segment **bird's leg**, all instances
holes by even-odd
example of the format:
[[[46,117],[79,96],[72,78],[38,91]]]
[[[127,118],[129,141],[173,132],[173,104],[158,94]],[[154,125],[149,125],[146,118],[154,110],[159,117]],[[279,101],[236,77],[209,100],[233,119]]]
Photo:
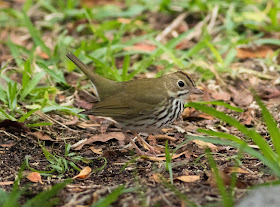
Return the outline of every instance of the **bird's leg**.
[[[160,152],[156,150],[149,144],[141,137],[137,134],[138,133],[133,132],[133,135],[137,137],[139,141],[140,140],[144,146],[145,145],[146,145],[151,153],[155,155],[159,153],[160,153]]]
[[[122,132],[125,136],[125,139],[129,140],[131,144],[132,144],[136,151],[139,156],[146,156],[149,154],[145,152],[139,149],[139,148],[135,143],[132,138],[128,135],[126,131],[122,131]]]

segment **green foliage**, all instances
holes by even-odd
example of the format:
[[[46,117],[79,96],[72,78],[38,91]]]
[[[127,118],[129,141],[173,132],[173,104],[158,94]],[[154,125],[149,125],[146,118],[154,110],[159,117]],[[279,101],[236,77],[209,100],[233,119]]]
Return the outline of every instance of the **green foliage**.
[[[272,170],[272,171],[276,176],[280,177],[280,167],[279,156],[280,156],[279,152],[280,147],[279,142],[280,144],[280,131],[275,121],[267,109],[258,97],[255,98],[261,109],[264,120],[269,129],[270,135],[272,141],[273,147],[271,147],[263,137],[258,133],[254,130],[246,128],[243,124],[240,123],[235,119],[229,116],[222,112],[218,111],[215,109],[204,105],[199,103],[188,103],[188,105],[211,115],[218,118],[232,126],[233,126],[253,141],[259,148],[261,152],[261,154],[255,150],[250,148],[246,142],[235,136],[221,132],[216,132],[209,130],[199,129],[200,132],[203,132],[209,135],[216,136],[225,139],[231,140],[233,142],[227,142],[227,144],[237,147],[245,151],[250,154],[250,155],[259,159]],[[213,140],[209,142],[217,143],[217,140]],[[207,139],[208,141],[212,139]]]
[[[110,205],[117,200],[119,196],[125,193],[134,192],[135,190],[135,188],[128,188],[126,189],[124,185],[122,185],[112,191],[111,193],[106,196],[107,197],[102,198],[91,206],[92,207],[106,207]]]
[[[227,191],[226,186],[223,181],[223,177],[222,176],[219,172],[218,167],[217,169],[216,163],[211,153],[210,149],[206,149],[206,154],[210,165],[216,181],[217,185],[218,188],[222,197],[223,201],[223,206],[226,207],[230,207],[234,206],[234,200],[232,196],[230,191]]]
[[[29,158],[30,157],[26,156],[26,162],[27,166],[30,170],[48,175],[49,175],[55,172],[59,173],[60,176],[64,176],[62,175],[69,170],[73,170],[74,169],[78,171],[81,171],[81,169],[77,167],[76,163],[81,161],[87,163],[91,162],[91,161],[82,157],[73,152],[71,154],[70,151],[71,146],[68,142],[65,146],[65,152],[64,157],[59,156],[54,153],[52,154],[42,145],[40,144],[41,147],[45,157],[48,161],[50,164],[45,167],[51,169],[48,171],[39,171],[32,168],[28,165]]]

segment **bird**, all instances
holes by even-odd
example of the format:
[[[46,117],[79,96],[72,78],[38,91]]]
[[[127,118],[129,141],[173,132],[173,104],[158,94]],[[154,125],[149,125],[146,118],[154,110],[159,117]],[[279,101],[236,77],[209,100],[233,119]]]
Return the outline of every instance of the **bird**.
[[[66,55],[90,80],[93,84],[98,100],[91,109],[85,112],[85,114],[105,117],[109,117],[116,121],[119,127],[125,136],[126,139],[131,142],[138,155],[150,155],[139,148],[126,131],[130,131],[147,145],[150,151],[155,155],[155,150],[145,140],[138,136],[138,133],[156,133],[171,124],[180,116],[184,109],[184,104],[190,94],[204,94],[204,92],[198,88],[196,86],[192,78],[186,72],[180,71],[175,72],[156,78],[150,78],[138,79],[120,82],[114,81],[97,74],[86,65],[77,57],[74,54],[70,53]]]

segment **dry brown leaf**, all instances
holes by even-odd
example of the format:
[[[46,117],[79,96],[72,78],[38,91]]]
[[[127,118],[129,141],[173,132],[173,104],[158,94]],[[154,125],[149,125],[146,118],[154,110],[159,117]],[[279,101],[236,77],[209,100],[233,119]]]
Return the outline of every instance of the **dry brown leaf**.
[[[136,49],[136,51],[151,52],[155,50],[156,48],[156,46],[151,44],[145,43],[138,43],[130,47],[125,47],[126,52],[127,51],[131,51],[131,50],[135,51]]]
[[[240,118],[238,118],[242,121],[241,123],[248,126],[249,125],[253,126],[254,124],[254,120],[253,116],[254,112],[252,108],[251,110],[250,107],[247,111],[243,112]]]
[[[165,141],[167,140],[175,142],[177,139],[174,137],[173,137],[166,135],[150,135],[148,139],[155,138],[153,139]]]
[[[166,160],[166,157],[155,157],[147,156],[147,160],[148,159],[152,161],[162,161]],[[185,152],[183,152],[181,153],[176,155],[172,155],[174,156],[170,159],[175,159],[185,154]]]
[[[185,182],[194,182],[200,179],[200,176],[196,175],[183,175],[185,176],[180,176],[173,179],[175,180],[179,180]]]
[[[226,173],[239,173],[248,174],[249,172],[239,167],[226,167],[223,171]]]
[[[91,168],[87,166],[81,170],[79,174],[73,177],[72,179],[84,179],[88,178],[91,172]]]
[[[256,57],[260,58],[264,58],[268,56],[271,56],[274,52],[270,47],[263,45],[253,48],[237,48],[237,57],[240,58],[256,58]]]
[[[33,182],[40,182],[42,184],[44,183],[42,182],[40,173],[36,172],[32,172],[28,174],[27,179]]]
[[[127,18],[118,18],[117,21],[123,24],[128,24],[132,22],[132,20]],[[140,25],[138,26],[143,25],[143,22],[139,20],[137,20],[132,23],[135,25]]]
[[[85,122],[80,122],[82,123],[79,123],[75,126],[77,126],[84,129],[86,128],[93,127],[98,127],[101,125],[99,124],[89,124]]]
[[[221,173],[219,173],[224,183],[224,185],[229,186],[230,186],[232,181],[230,180],[232,180],[231,175],[226,173],[223,171],[218,171]],[[217,188],[217,183],[215,177],[213,173],[208,173],[208,178],[207,183],[209,183],[212,187]],[[240,189],[243,189],[247,187],[247,184],[242,181],[240,180],[242,179],[237,178],[236,183],[236,187]]]
[[[92,146],[92,147],[89,148],[92,152],[96,154],[101,154],[99,155],[103,154],[103,150],[101,149],[97,149]]]
[[[251,105],[252,101],[253,103],[253,99],[254,99],[252,94],[244,90],[237,90],[233,87],[229,85],[228,88],[232,93],[233,102],[238,105],[241,106],[247,106]]]
[[[123,133],[121,132],[111,132],[111,133],[95,135],[92,136],[84,142],[79,145],[75,148],[73,149],[76,150],[80,150],[84,145],[89,144],[96,142],[105,142],[112,139],[116,139],[120,141],[126,140],[125,139],[125,137]]]
[[[200,113],[202,114],[198,114],[197,117],[198,117],[210,120],[214,120],[215,118],[214,117],[210,115],[205,113]]]
[[[14,184],[14,181],[3,181],[5,182],[0,182],[0,186],[3,186],[10,185]]]
[[[56,141],[49,136],[50,135],[45,134],[42,132],[40,131],[36,131],[38,132],[29,132],[29,134],[30,134],[41,140]]]
[[[193,141],[199,148],[203,148],[204,150],[204,148],[217,149],[217,146],[211,143],[205,142],[201,140],[193,140]]]
[[[157,183],[161,183],[161,179],[159,179],[163,176],[157,173],[153,173],[155,174],[152,174],[151,178],[152,176],[152,180],[153,180]]]
[[[5,148],[3,147],[8,148],[13,146],[17,143],[11,143],[9,144],[0,144],[0,147],[2,147]]]
[[[211,93],[212,98],[216,100],[220,100],[229,101],[231,98],[231,94],[227,92],[220,90],[218,91],[214,91],[216,92]]]

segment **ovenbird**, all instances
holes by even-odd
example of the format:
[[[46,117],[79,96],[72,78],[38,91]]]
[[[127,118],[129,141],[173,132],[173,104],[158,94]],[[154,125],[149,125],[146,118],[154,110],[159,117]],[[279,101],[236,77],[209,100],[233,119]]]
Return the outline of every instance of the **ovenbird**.
[[[110,117],[118,123],[122,131],[131,142],[139,155],[146,154],[140,150],[126,132],[128,130],[135,134],[138,132],[154,133],[174,122],[180,115],[183,111],[184,107],[184,103],[190,94],[203,94],[203,91],[197,88],[194,82],[187,73],[179,71],[157,78],[153,78],[133,80],[122,82],[117,82],[103,77],[92,71],[79,59],[71,53],[66,55],[91,81],[93,83],[99,99],[99,102],[94,105],[90,111],[85,113],[99,116]],[[148,145],[150,150],[153,151],[152,147]]]

